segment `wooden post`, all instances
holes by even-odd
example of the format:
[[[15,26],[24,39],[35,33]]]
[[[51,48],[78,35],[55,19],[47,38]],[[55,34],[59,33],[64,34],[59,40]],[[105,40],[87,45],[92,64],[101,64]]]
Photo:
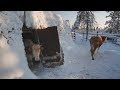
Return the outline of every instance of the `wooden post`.
[[[97,32],[97,37],[98,35],[98,30]]]
[[[74,40],[76,40],[76,34],[74,29]]]
[[[84,31],[83,33],[83,40],[84,38]]]

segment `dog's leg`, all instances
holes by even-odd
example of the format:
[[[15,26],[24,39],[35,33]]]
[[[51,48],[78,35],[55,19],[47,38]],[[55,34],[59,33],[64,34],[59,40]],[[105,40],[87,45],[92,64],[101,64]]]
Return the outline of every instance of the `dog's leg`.
[[[93,61],[94,59],[94,48],[92,44],[91,46],[91,50],[90,48],[92,59]]]
[[[94,60],[94,55],[97,48],[95,47],[93,47],[92,56],[92,60]]]
[[[92,60],[94,60],[94,53],[92,49],[91,52]]]

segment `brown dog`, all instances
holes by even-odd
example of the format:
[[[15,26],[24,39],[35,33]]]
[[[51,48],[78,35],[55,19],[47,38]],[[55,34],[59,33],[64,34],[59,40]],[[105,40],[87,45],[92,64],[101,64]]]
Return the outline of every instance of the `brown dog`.
[[[94,36],[90,38],[90,42],[91,50],[90,48],[92,59],[93,61],[94,59],[94,55],[97,48],[98,48],[99,51],[99,49],[103,43],[107,40],[107,37],[105,36]]]

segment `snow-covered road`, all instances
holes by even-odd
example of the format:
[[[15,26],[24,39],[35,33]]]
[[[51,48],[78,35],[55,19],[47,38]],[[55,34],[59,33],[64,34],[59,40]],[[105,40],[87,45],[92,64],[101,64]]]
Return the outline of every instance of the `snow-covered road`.
[[[76,41],[73,41],[70,35],[70,34],[67,33],[67,34],[60,36],[60,42],[64,52],[65,58],[64,57],[65,62],[64,65],[54,68],[45,68],[41,66],[38,68],[34,68],[33,72],[41,79],[120,79],[120,46],[115,45],[109,42],[102,44],[104,45],[100,48],[99,53],[96,54],[95,59],[96,60],[91,60],[90,49],[89,42],[88,41],[82,40],[82,35],[78,34],[76,35],[77,37]]]

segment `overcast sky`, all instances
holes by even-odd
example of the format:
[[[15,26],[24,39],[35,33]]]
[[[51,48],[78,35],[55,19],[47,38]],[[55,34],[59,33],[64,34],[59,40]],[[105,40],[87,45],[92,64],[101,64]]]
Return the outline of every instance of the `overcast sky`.
[[[74,23],[77,15],[77,11],[55,11],[56,14],[60,14],[64,19],[65,20],[70,20],[71,27]],[[97,23],[98,21],[98,26],[103,28],[105,25],[104,25],[106,21],[110,19],[111,18],[107,18],[105,17],[109,14],[104,11],[97,11],[95,12],[94,12]]]

